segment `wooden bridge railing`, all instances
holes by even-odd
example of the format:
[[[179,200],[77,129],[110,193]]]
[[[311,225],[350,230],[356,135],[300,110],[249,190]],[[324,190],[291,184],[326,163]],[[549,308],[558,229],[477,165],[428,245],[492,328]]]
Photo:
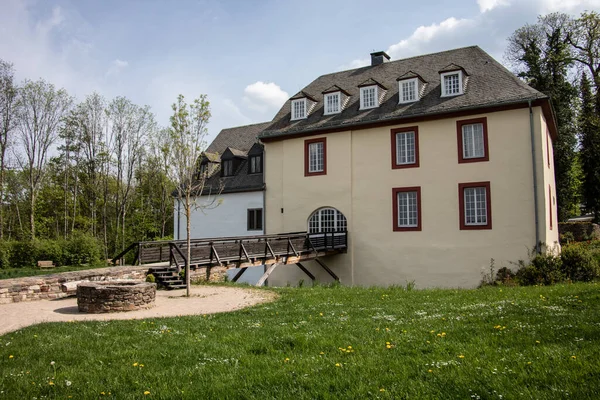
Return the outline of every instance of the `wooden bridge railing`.
[[[347,231],[337,231],[336,232],[316,233],[298,232],[285,234],[199,239],[192,239],[190,245],[190,265],[194,267],[224,265],[240,267],[244,266],[280,263],[288,263],[315,258],[319,256],[345,252],[347,248]],[[153,241],[137,242],[132,244],[113,259],[113,263],[122,258],[129,252],[135,252],[134,265],[141,265],[166,262],[179,267],[185,265],[187,250],[187,243],[184,239],[172,241]]]

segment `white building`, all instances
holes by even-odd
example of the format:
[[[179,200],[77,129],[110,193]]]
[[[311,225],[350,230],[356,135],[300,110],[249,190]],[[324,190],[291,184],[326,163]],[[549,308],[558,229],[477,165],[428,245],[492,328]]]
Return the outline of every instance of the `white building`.
[[[200,173],[208,174],[203,193],[197,201],[198,209],[192,211],[191,220],[191,239],[260,235],[264,234],[264,200],[265,186],[263,176],[263,147],[257,140],[258,135],[270,122],[225,129],[223,129],[206,150],[200,163]],[[179,199],[175,199],[174,222],[174,240],[186,240],[186,220],[183,203]],[[250,268],[238,282],[254,282],[262,275],[262,268]],[[229,274],[235,274],[236,270],[231,270]],[[208,204],[212,205],[205,208],[201,207]]]

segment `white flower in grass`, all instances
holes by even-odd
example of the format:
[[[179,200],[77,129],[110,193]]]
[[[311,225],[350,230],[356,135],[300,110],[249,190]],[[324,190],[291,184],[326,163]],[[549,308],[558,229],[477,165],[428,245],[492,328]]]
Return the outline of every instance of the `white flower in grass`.
[[[68,380],[65,380],[66,387],[67,386],[71,386],[72,382]]]
[[[50,365],[53,366],[55,365],[55,361],[51,361]]]

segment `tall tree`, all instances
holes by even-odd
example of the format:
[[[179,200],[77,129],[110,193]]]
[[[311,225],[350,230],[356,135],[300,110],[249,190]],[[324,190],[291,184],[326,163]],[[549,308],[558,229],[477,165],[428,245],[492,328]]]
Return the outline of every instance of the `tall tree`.
[[[216,198],[212,196],[202,197],[198,196],[203,193],[205,185],[205,178],[203,174],[198,174],[198,163],[205,146],[205,139],[207,132],[206,126],[211,116],[209,103],[205,94],[201,96],[188,106],[184,99],[184,96],[180,94],[172,106],[173,114],[170,119],[171,123],[170,132],[170,145],[163,149],[169,153],[165,155],[169,161],[171,178],[176,184],[177,201],[182,203],[186,219],[187,245],[185,265],[186,291],[188,297],[190,293],[190,265],[191,249],[190,244],[191,236],[191,214],[193,210],[200,208],[209,208],[216,205]]]
[[[6,62],[0,59],[0,239],[4,239],[4,194],[6,162],[7,151],[8,147],[11,142],[9,138],[12,134],[16,120],[17,89],[14,84],[14,72],[12,64]]]
[[[539,18],[538,23],[534,25],[527,25],[515,31],[508,40],[509,44],[505,57],[512,63],[519,75],[532,87],[549,96],[554,108],[558,127],[558,138],[554,143],[554,160],[559,219],[564,220],[577,212],[578,205],[579,181],[575,169],[577,140],[576,133],[575,114],[573,106],[577,99],[577,88],[569,81],[568,74],[573,64],[573,60],[568,42],[567,33],[570,28],[571,20],[566,14],[553,13]]]
[[[600,130],[599,117],[596,111],[596,102],[592,90],[591,85],[586,73],[583,72],[580,85],[581,91],[581,108],[579,118],[579,124],[581,136],[581,146],[580,155],[583,173],[583,181],[582,190],[583,198],[586,210],[594,215],[594,219],[596,223],[600,222]]]
[[[35,82],[26,80],[20,91],[19,102],[19,116],[18,127],[22,148],[26,158],[20,162],[28,177],[28,192],[30,211],[30,238],[35,239],[35,208],[39,189],[44,177],[49,151],[57,137],[59,125],[68,111],[72,101],[67,92],[62,89],[57,91],[53,85],[41,80]]]
[[[573,50],[573,59],[589,72],[595,91],[595,103],[596,112],[600,114],[600,15],[594,11],[589,13],[584,13],[578,18],[571,22],[570,29],[567,39]]]
[[[117,214],[117,226],[114,245],[118,247],[120,235],[121,248],[125,248],[125,233],[126,227],[125,222],[134,182],[135,172],[143,155],[145,145],[148,137],[155,128],[154,117],[148,107],[140,107],[123,97],[119,97],[112,101],[108,108],[108,112],[111,128],[111,149],[117,169],[117,190],[115,203]]]

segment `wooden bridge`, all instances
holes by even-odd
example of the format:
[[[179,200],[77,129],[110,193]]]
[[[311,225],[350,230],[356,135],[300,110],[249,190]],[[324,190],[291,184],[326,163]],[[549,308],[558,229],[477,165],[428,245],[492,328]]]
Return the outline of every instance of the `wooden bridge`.
[[[316,233],[301,232],[284,234],[200,239],[192,239],[190,245],[190,269],[206,268],[207,279],[210,275],[210,268],[218,266],[223,266],[227,268],[241,268],[232,281],[236,282],[249,267],[265,265],[266,269],[264,274],[258,281],[257,286],[262,286],[268,277],[278,265],[286,265],[295,264],[314,281],[315,277],[302,265],[303,261],[315,260],[334,280],[339,281],[339,279],[320,258],[327,256],[347,252],[347,231],[337,231],[336,232]],[[133,243],[113,259],[113,264],[122,259],[129,253],[134,252],[134,265],[160,265],[175,268],[178,273],[186,264],[187,244],[186,240],[174,240],[172,241],[149,241]]]

